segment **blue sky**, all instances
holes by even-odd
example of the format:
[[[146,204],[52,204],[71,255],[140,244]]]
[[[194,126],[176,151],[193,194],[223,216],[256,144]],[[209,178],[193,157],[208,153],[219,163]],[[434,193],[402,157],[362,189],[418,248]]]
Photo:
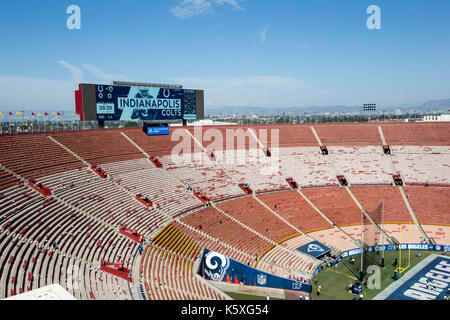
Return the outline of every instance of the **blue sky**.
[[[0,1],[0,111],[15,110],[74,110],[74,89],[79,82],[104,83],[119,80],[182,84],[187,88],[205,89],[205,108],[228,106],[255,106],[289,108],[295,106],[326,105],[360,105],[367,102],[375,102],[381,106],[414,105],[429,100],[450,98],[450,0],[390,1],[341,0],[109,0],[81,1],[69,0]],[[68,30],[66,7],[77,4],[81,10],[81,30]],[[381,10],[381,30],[369,30],[365,23],[370,15],[365,12],[369,5],[378,5]]]

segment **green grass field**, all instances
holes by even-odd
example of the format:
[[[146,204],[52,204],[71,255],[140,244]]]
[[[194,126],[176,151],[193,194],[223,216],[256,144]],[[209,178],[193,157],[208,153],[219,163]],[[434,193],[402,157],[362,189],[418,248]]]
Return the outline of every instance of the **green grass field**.
[[[316,280],[313,284],[312,300],[353,300],[353,293],[349,293],[347,288],[349,284],[354,283],[355,279],[359,276],[358,272],[361,262],[360,255],[354,255],[355,263],[356,264],[352,265],[349,258],[344,259],[338,264],[332,267],[323,269],[318,275]],[[369,289],[363,286],[362,292],[364,296],[364,300],[370,300],[392,283],[394,282],[394,268],[392,265],[396,257],[400,263],[399,251],[386,251],[384,256],[385,258],[385,266],[381,270],[381,281],[380,289]],[[422,251],[419,258],[418,251],[412,250],[410,255],[411,259],[410,267],[402,273],[399,273],[399,279],[414,266],[430,254],[439,252],[431,251]],[[403,250],[402,253],[402,267],[408,265],[408,251]],[[369,263],[375,265],[381,261],[381,253],[378,255],[374,255]],[[321,287],[320,295],[315,294],[319,284]],[[369,273],[364,279],[370,276]]]
[[[236,300],[264,300],[267,298],[264,296],[252,295],[240,293],[230,292],[224,292],[233,299]],[[270,300],[285,300],[285,299],[270,297],[269,296]]]

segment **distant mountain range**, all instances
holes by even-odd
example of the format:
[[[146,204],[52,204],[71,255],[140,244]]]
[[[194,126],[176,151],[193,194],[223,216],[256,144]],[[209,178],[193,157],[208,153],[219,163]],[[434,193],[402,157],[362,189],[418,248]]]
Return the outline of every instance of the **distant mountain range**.
[[[205,116],[212,116],[217,115],[230,116],[230,114],[235,116],[242,115],[269,115],[266,113],[270,112],[270,116],[287,114],[300,116],[305,114],[318,114],[322,112],[324,115],[340,113],[356,113],[358,114],[362,112],[362,106],[314,106],[302,107],[280,108],[270,108],[254,106],[233,106],[218,108],[205,108]],[[418,105],[408,104],[392,107],[377,106],[377,112],[390,112],[394,114],[401,114],[410,110],[415,111],[419,111],[419,113],[430,112],[436,111],[437,112],[445,111],[446,112],[450,110],[450,99],[443,99],[441,100],[431,100]],[[62,120],[62,116],[50,116],[37,118],[31,116],[31,111],[26,111],[23,116],[24,120],[38,119],[42,121],[47,120],[54,121],[58,121]],[[0,122],[17,121],[21,121],[23,115],[16,115],[15,111],[10,118],[7,112],[3,111],[0,115]],[[74,110],[64,110],[65,117],[63,118],[67,121],[78,119],[76,114],[74,118],[70,117]],[[61,110],[54,110],[56,112],[64,112]],[[49,114],[52,110],[46,110]]]
[[[286,115],[289,111],[292,114],[299,115],[308,114],[311,112],[316,114],[320,112],[334,114],[340,112],[351,113],[353,112],[358,113],[362,111],[362,106],[316,106],[302,107],[280,108],[268,108],[253,106],[229,106],[231,107],[213,108],[205,108],[205,116],[214,115],[221,115],[219,114],[227,115],[234,114],[232,115],[249,114],[260,115],[269,113],[272,115],[283,115],[283,111]],[[383,111],[395,113],[401,113],[410,110],[418,111],[422,112],[426,111],[428,112],[439,111],[443,110],[447,112],[450,108],[450,99],[446,99],[442,100],[438,100],[428,101],[419,105],[414,106],[408,105],[392,107],[377,107],[378,112]]]
[[[427,108],[436,108],[440,109],[442,108],[447,109],[446,111],[450,109],[450,99],[447,99],[443,100],[436,100],[425,102],[426,103],[422,104],[422,107]]]

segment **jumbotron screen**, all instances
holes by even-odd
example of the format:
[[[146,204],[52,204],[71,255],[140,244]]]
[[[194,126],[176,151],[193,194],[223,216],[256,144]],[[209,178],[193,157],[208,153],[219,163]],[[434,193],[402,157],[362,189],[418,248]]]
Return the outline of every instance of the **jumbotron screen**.
[[[184,120],[195,120],[203,118],[203,91],[190,89],[172,88],[141,86],[107,85],[96,84],[94,85],[80,84],[80,88],[76,93],[77,112],[83,120],[112,121],[128,121],[132,120],[153,121]]]
[[[177,119],[196,120],[196,109],[195,98],[196,94],[195,90],[174,89],[164,88],[142,87],[103,85],[96,85],[96,98],[97,120],[172,120]]]

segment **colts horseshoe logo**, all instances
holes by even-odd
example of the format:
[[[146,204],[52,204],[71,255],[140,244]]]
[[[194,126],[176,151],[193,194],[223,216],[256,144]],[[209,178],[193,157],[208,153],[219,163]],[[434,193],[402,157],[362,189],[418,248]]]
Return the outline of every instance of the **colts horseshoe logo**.
[[[170,90],[168,89],[164,89],[163,92],[163,96],[166,98],[170,97]]]

